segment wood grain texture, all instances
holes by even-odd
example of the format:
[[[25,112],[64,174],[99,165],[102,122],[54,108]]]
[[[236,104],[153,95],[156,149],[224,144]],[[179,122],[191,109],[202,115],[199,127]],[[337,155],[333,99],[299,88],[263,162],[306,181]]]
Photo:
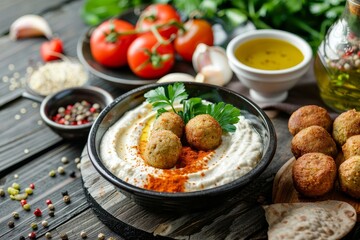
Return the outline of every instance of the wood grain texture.
[[[280,168],[276,175],[274,179],[273,188],[273,203],[284,203],[307,202],[313,202],[327,200],[333,200],[344,201],[348,203],[354,207],[358,215],[357,221],[360,221],[360,201],[357,200],[341,192],[338,181],[335,182],[334,189],[330,192],[323,196],[315,199],[302,196],[297,192],[293,185],[292,174],[292,167],[295,161],[295,158],[291,158]]]

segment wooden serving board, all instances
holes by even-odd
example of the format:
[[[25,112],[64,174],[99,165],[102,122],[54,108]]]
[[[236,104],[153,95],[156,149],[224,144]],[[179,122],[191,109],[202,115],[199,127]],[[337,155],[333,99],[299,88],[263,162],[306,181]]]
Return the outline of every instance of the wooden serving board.
[[[341,191],[337,180],[333,190],[324,196],[317,198],[308,198],[300,195],[296,190],[293,185],[292,174],[292,167],[296,158],[293,157],[286,162],[278,171],[274,179],[273,186],[272,198],[274,203],[285,203],[308,202],[313,202],[327,200],[336,200],[343,201],[348,203],[354,207],[357,213],[357,221],[360,222],[360,201],[357,200],[347,195]]]

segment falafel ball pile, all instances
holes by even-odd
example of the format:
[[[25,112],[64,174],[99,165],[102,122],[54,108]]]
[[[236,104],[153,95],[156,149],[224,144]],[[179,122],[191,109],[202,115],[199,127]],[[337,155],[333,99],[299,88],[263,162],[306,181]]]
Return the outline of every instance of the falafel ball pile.
[[[220,125],[213,117],[208,114],[200,114],[191,119],[185,126],[185,133],[186,139],[190,146],[199,150],[212,150],[218,147],[221,143],[222,129]]]
[[[212,150],[216,148],[221,144],[222,139],[222,129],[219,123],[213,117],[208,114],[202,114],[194,117],[185,125],[181,117],[177,113],[171,112],[164,112],[155,121],[146,147],[144,157],[147,164],[157,168],[168,169],[175,166],[181,154],[182,148],[181,138],[185,128],[185,137],[188,144],[193,148],[200,150]]]
[[[344,161],[339,165],[338,173],[340,186],[342,191],[355,198],[360,198],[360,113],[353,109],[340,114],[333,122],[331,132],[331,123],[329,127],[329,118],[324,109],[313,105],[309,105],[300,108],[291,115],[288,125],[290,133],[294,136],[291,143],[291,150],[296,159],[292,170],[294,186],[299,193],[309,197],[317,197],[322,195],[334,188],[332,178],[336,172],[336,165],[334,159],[337,155],[337,146],[342,150]]]

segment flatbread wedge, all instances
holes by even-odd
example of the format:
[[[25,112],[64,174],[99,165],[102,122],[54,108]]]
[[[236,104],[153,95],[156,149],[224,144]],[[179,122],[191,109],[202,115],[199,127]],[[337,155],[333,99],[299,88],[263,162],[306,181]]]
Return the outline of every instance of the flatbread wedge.
[[[301,203],[281,203],[264,206],[266,219],[269,225],[268,232],[268,240],[281,239],[325,239],[329,240],[334,239],[340,239],[348,234],[354,226],[357,218],[355,209],[349,204],[342,201],[328,200],[328,201]]]

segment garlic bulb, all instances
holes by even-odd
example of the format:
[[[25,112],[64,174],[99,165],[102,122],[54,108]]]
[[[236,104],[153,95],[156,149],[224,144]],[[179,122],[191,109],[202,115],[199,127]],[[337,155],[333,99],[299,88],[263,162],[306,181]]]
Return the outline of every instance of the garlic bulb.
[[[195,81],[194,77],[192,75],[184,73],[170,73],[162,77],[157,81],[158,83],[169,82],[188,82]]]
[[[223,86],[228,83],[232,79],[233,73],[229,65],[225,50],[223,48],[216,46],[210,46],[200,43],[197,47],[193,55],[192,60],[193,66],[195,70],[198,74],[195,78],[197,82],[201,82],[208,83],[216,85]]]
[[[42,17],[37,15],[24,15],[13,22],[10,27],[10,32],[9,34],[11,39],[14,40],[22,38],[35,37],[44,36],[50,39],[52,35],[52,31],[46,20]]]

